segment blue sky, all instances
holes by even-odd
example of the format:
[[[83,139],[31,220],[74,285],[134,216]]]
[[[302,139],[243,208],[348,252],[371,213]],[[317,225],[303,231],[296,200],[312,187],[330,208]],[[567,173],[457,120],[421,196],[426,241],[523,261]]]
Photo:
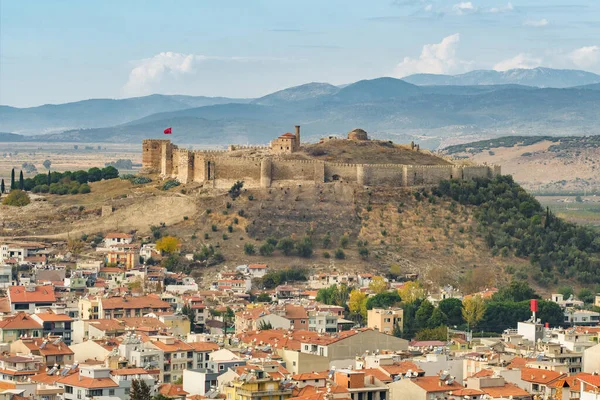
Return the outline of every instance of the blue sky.
[[[600,74],[600,0],[473,0],[469,1],[401,0],[170,0],[105,0],[101,1],[49,0],[0,0],[0,104],[22,107],[92,98],[122,98],[157,93],[241,97],[256,97],[287,87],[313,81],[340,84],[382,76],[400,77],[417,72],[460,73],[475,69],[531,68],[538,66],[583,69]]]

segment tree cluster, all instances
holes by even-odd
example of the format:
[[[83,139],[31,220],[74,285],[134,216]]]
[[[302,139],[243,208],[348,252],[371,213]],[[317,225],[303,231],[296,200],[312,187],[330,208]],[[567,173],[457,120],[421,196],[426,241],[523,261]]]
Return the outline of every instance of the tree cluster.
[[[600,267],[598,256],[600,249],[600,238],[591,228],[567,222],[553,215],[548,209],[544,209],[538,201],[513,181],[512,176],[499,176],[492,179],[478,179],[466,181],[453,180],[441,182],[433,192],[437,195],[448,197],[461,204],[477,206],[474,215],[479,224],[479,229],[489,247],[496,253],[512,253],[518,257],[529,257],[531,264],[537,267],[532,277],[542,284],[557,282],[559,278],[575,278],[584,283],[600,282],[600,275],[596,273]]]

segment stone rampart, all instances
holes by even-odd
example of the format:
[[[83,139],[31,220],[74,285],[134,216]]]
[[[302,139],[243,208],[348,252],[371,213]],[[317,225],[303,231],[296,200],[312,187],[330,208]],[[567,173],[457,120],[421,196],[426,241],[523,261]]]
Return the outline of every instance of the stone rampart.
[[[320,183],[338,181],[371,186],[381,185],[397,187],[431,185],[450,179],[462,179],[489,178],[500,174],[502,169],[498,166],[477,165],[473,166],[451,164],[445,165],[360,164],[327,162],[315,160],[288,160],[275,156],[233,157],[230,152],[222,150],[194,150],[180,149],[167,140],[143,140],[143,170],[150,172],[160,172],[164,178],[176,178],[183,183],[195,182],[206,183],[212,182],[212,186],[225,186],[242,179],[248,187],[269,187],[279,182],[287,184],[291,181]],[[261,148],[256,145],[251,148]]]

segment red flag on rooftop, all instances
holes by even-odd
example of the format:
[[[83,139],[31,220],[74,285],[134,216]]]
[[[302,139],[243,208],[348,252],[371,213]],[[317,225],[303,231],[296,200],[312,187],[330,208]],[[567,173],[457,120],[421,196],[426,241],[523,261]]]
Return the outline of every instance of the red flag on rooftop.
[[[172,134],[172,128],[170,127],[164,130],[164,134]]]

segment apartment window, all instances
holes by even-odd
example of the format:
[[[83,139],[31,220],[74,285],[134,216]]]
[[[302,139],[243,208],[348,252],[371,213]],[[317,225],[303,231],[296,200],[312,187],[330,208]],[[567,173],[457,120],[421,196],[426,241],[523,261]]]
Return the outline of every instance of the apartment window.
[[[65,386],[65,393],[70,394],[74,393],[73,392],[73,387],[71,386]]]
[[[109,394],[110,396],[114,396],[115,392],[115,390],[113,389],[109,389]]]
[[[219,365],[219,371],[225,370],[224,369],[224,365]]]
[[[103,392],[103,390],[101,389],[93,389],[88,391],[88,397],[91,397],[102,396]]]

